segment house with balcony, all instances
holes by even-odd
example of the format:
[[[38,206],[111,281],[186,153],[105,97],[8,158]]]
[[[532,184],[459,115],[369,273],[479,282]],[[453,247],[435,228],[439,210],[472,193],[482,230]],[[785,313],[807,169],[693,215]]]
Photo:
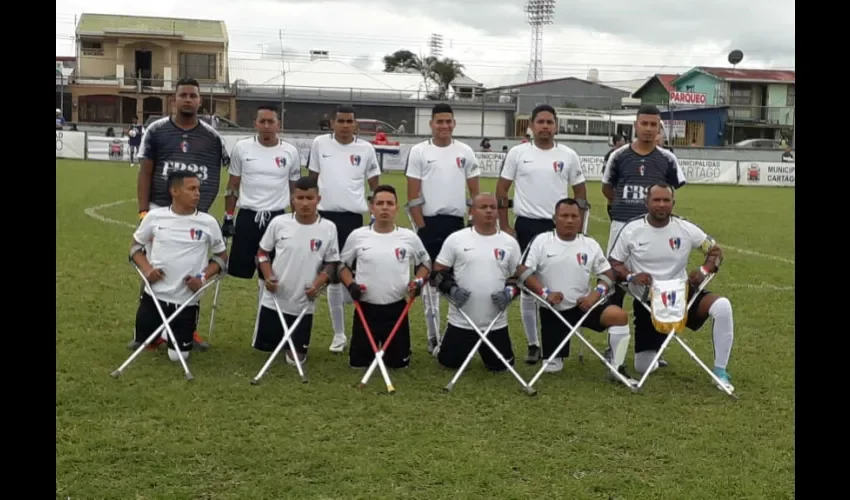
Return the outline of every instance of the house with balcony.
[[[671,82],[676,92],[671,94],[671,101],[682,101],[685,105],[728,106],[728,115],[724,133],[725,142],[731,144],[750,139],[768,139],[779,140],[783,137],[791,138],[795,122],[795,71],[783,70],[723,68],[711,67],[694,67]]]
[[[175,84],[180,78],[189,77],[198,80],[201,86],[202,110],[233,119],[236,111],[235,95],[229,83],[228,49],[229,37],[224,21],[96,14],[85,13],[80,16],[76,31],[76,66],[73,82],[70,86],[72,105],[72,121],[86,123],[129,124],[135,116],[143,123],[149,116],[169,114],[173,111]]]

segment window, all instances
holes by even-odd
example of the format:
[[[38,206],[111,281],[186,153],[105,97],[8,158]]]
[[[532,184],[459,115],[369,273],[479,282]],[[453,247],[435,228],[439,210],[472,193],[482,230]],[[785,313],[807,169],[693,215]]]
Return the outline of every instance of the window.
[[[795,85],[789,85],[787,90],[786,101],[786,106],[794,107],[795,105]]]
[[[689,93],[695,92],[695,86],[693,85],[687,85],[686,88],[686,92],[691,92]]]
[[[737,106],[745,106],[752,105],[753,93],[752,88],[744,87],[733,87],[730,92],[730,97],[729,101],[730,105]]]
[[[217,71],[216,54],[180,53],[180,78],[193,78],[199,80],[216,80]]]
[[[78,101],[79,121],[93,123],[119,123],[119,100],[118,96],[100,95],[90,95],[88,96],[79,96]]]
[[[605,137],[611,135],[611,123],[607,120],[599,120],[589,119],[588,122],[588,135],[593,136],[600,136]]]

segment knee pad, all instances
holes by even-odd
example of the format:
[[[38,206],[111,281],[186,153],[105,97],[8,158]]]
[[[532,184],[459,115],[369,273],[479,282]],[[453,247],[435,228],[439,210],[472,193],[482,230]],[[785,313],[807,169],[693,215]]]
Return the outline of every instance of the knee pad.
[[[641,374],[645,373],[646,371],[650,369],[650,364],[657,353],[654,349],[650,351],[646,351],[635,353],[634,360],[634,365],[635,371]],[[659,367],[657,361],[654,366],[651,367],[651,371],[656,371]]]
[[[730,301],[725,297],[720,297],[713,303],[709,310],[709,315],[713,318],[722,317],[726,316],[731,317],[732,315],[732,306]]]
[[[177,350],[172,349],[168,349],[168,355],[169,359],[173,362],[179,362],[179,356],[182,356],[184,360],[188,360],[190,356],[190,351],[179,351],[179,355]]]

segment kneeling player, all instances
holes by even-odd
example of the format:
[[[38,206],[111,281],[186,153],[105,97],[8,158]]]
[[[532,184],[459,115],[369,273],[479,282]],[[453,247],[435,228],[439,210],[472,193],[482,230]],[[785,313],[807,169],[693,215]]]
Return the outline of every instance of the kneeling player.
[[[307,308],[307,312],[292,334],[293,344],[301,362],[305,362],[310,341],[315,298],[332,275],[336,274],[339,257],[336,226],[332,223],[318,215],[317,208],[320,198],[316,181],[303,177],[294,183],[292,195],[293,213],[280,215],[272,219],[259,244],[257,262],[260,270],[266,278],[252,347],[265,352],[273,352],[283,338],[284,333],[272,295],[276,296],[288,328],[292,325],[301,311]],[[288,347],[284,350],[287,363],[295,364],[294,355]],[[268,257],[274,251],[274,259]]]
[[[517,270],[518,280],[553,305],[562,317],[574,327],[592,305],[608,295],[614,284],[613,272],[600,246],[593,238],[580,233],[582,226],[582,213],[576,200],[565,198],[557,202],[555,209],[555,230],[539,234],[532,241],[522,258]],[[614,353],[613,366],[618,367],[621,374],[630,379],[623,365],[629,342],[628,316],[622,308],[611,304],[598,306],[589,315],[581,326],[599,332],[609,329],[609,342]],[[548,359],[568,334],[568,328],[547,308],[540,308],[543,358]],[[546,368],[546,372],[560,372],[563,368],[563,358],[569,357],[570,341],[563,348]],[[588,284],[592,273],[597,276],[597,287],[591,291]]]
[[[717,272],[722,259],[722,251],[712,238],[696,225],[671,213],[675,203],[673,189],[665,184],[655,184],[647,190],[648,214],[625,223],[617,236],[609,258],[618,280],[627,281],[631,292],[637,297],[642,297],[646,287],[656,280],[689,279],[688,297],[708,274]],[[699,294],[688,311],[687,327],[694,331],[698,330],[710,316],[713,320],[713,341],[715,352],[714,372],[730,389],[729,375],[726,371],[733,342],[733,317],[731,302],[725,297],[703,290]],[[667,336],[655,330],[650,313],[642,305],[634,303],[635,342],[635,370],[642,373],[649,369],[654,370],[659,366],[649,366]],[[687,269],[690,254],[696,248],[706,254],[706,260],[700,268],[688,274]]]
[[[505,311],[519,291],[513,276],[520,258],[520,247],[514,237],[497,229],[498,209],[495,194],[483,193],[474,198],[471,210],[472,226],[452,233],[444,242],[434,266],[434,286],[451,300],[446,330],[436,355],[440,364],[448,368],[459,369],[480,338],[473,328],[458,311],[458,307],[462,307],[475,325],[492,343],[513,367],[515,361],[508,328],[507,313],[503,314],[487,335],[485,330],[497,315]],[[488,370],[501,372],[507,369],[487,345],[482,343],[478,351]]]
[[[356,229],[349,235],[342,252],[340,279],[351,295],[352,299],[358,301],[375,342],[379,348],[386,340],[405,308],[407,294],[419,294],[430,272],[431,264],[428,254],[420,239],[412,230],[394,225],[398,210],[397,194],[393,186],[383,185],[377,187],[370,202],[371,212],[376,220],[370,225]],[[409,322],[406,316],[390,344],[386,347],[383,360],[388,368],[403,368],[409,366],[411,354],[411,344]],[[367,368],[374,360],[374,353],[361,320],[355,310],[349,354],[350,364],[353,368]],[[411,263],[415,268],[415,276],[411,281],[410,273]]]
[[[168,176],[167,187],[172,199],[172,205],[150,210],[133,235],[130,257],[147,279],[156,298],[145,288],[136,314],[135,337],[131,347],[137,348],[164,322],[153,300],[158,300],[164,314],[168,318],[211,278],[224,270],[227,258],[226,247],[219,225],[211,215],[197,210],[200,194],[200,181],[196,174],[188,171],[175,171]],[[169,358],[173,361],[178,361],[178,350],[186,360],[194,346],[193,338],[198,322],[200,298],[196,298],[169,324],[179,346],[174,346],[164,330],[162,338],[167,340]],[[207,257],[211,251],[214,257]]]

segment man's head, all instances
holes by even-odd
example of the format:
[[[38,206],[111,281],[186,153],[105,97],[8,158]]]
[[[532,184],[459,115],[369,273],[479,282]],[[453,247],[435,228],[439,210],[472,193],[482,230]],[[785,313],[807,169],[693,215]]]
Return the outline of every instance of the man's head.
[[[626,140],[624,136],[620,134],[615,134],[612,138],[613,146],[616,148],[622,147],[626,142]]]
[[[554,215],[554,220],[557,232],[561,236],[571,237],[575,235],[581,230],[582,224],[582,214],[577,201],[571,198],[565,198],[560,200],[556,203]]]
[[[352,138],[355,132],[357,124],[356,121],[356,114],[354,108],[346,105],[342,105],[337,108],[334,116],[333,127],[334,135],[344,140],[347,140]]]
[[[470,211],[470,215],[473,219],[473,225],[477,228],[481,227],[490,229],[496,225],[498,214],[498,208],[496,194],[488,193],[481,193],[473,198],[473,203]]]
[[[635,126],[638,140],[646,145],[653,144],[661,126],[661,114],[659,109],[653,105],[646,104],[641,106],[637,112]]]
[[[260,105],[257,109],[257,113],[255,121],[255,128],[260,136],[267,138],[275,135],[280,132],[279,109],[271,105]]]
[[[532,110],[530,119],[532,132],[535,139],[540,140],[551,140],[557,132],[557,118],[555,110],[552,106],[544,104],[545,105],[539,105]]]
[[[438,139],[447,139],[451,137],[456,124],[452,107],[445,103],[438,103],[432,109],[432,117],[429,123],[432,133],[433,138]]]
[[[56,117],[58,117],[62,115],[62,110],[58,108],[56,108]]]
[[[373,195],[370,202],[370,212],[374,215],[376,220],[385,221],[395,221],[398,211],[398,200],[396,191],[394,187],[390,185],[379,185],[374,191]]]
[[[194,78],[182,78],[177,81],[177,86],[174,92],[174,107],[177,108],[177,112],[185,118],[191,118],[198,115],[198,110],[201,106],[201,87]]]
[[[139,121],[137,117],[133,117],[132,120],[132,124],[136,125],[137,123],[138,125],[138,121]]]
[[[309,177],[301,177],[295,183],[292,193],[292,197],[295,213],[303,217],[311,217],[317,213],[317,207],[321,200],[319,193],[317,181]]]
[[[651,185],[647,192],[647,204],[649,216],[658,221],[662,221],[668,219],[672,213],[673,208],[675,204],[675,200],[674,191],[672,187],[664,183],[660,183]]]
[[[170,173],[167,180],[167,187],[172,199],[173,204],[189,208],[197,208],[200,198],[200,181],[196,173],[186,170],[177,170]]]

